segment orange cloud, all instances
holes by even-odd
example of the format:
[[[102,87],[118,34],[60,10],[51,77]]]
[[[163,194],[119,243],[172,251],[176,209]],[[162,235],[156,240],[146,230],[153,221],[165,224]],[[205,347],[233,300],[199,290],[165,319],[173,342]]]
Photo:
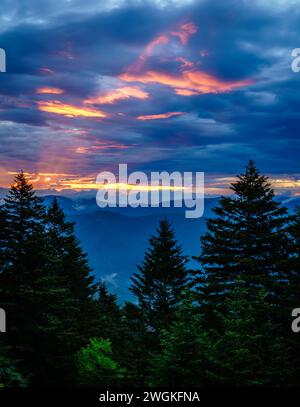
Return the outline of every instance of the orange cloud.
[[[191,35],[195,34],[197,32],[197,28],[194,23],[190,22],[188,23],[182,24],[179,28],[179,29],[180,30],[171,32],[172,35],[175,36],[179,37],[180,41],[183,45],[186,45]]]
[[[84,103],[89,104],[112,104],[119,100],[127,99],[132,98],[142,99],[146,99],[149,97],[149,93],[146,92],[142,90],[137,87],[132,87],[128,86],[126,87],[118,88],[102,95],[101,95],[85,100]]]
[[[58,101],[40,101],[36,103],[38,104],[38,109],[45,112],[52,113],[69,117],[81,117],[100,118],[108,117],[107,113],[100,110],[89,108],[74,106],[76,105],[65,104]]]
[[[75,152],[79,154],[85,154],[96,153],[100,151],[111,150],[121,150],[126,149],[131,147],[133,145],[127,145],[119,143],[106,142],[102,142],[98,141],[96,145],[88,146],[81,146],[76,148]]]
[[[149,120],[166,119],[175,116],[183,115],[185,113],[181,112],[168,112],[166,113],[150,115],[142,115],[137,117],[137,120]]]
[[[151,83],[155,83],[172,87],[178,95],[179,91],[187,96],[186,90],[194,93],[192,94],[218,93],[227,92],[239,87],[246,86],[252,83],[250,80],[233,81],[225,82],[207,73],[200,71],[185,71],[178,75],[174,75],[155,71],[147,71],[144,73],[134,73],[136,74],[126,73],[120,75],[120,79],[129,82],[138,82],[146,84]]]
[[[198,93],[197,91],[189,90],[190,89],[185,89],[175,88],[175,93],[182,96],[190,96],[197,95]]]
[[[192,69],[194,66],[193,62],[190,61],[185,58],[181,57],[177,57],[176,60],[177,61],[181,63],[181,67],[184,69],[185,67],[186,71],[188,69]]]
[[[186,45],[191,35],[195,34],[197,32],[197,28],[193,22],[189,22],[184,24],[180,25],[177,31],[171,31],[161,34],[156,37],[146,45],[144,52],[140,55],[138,59],[129,69],[135,72],[140,71],[145,64],[148,58],[152,56],[156,47],[161,45],[165,45],[169,43],[171,36],[178,37],[182,45]]]
[[[182,96],[190,96],[199,94],[214,93],[221,93],[228,92],[236,88],[249,85],[253,82],[249,79],[237,81],[224,81],[210,74],[198,70],[193,62],[181,57],[176,57],[176,61],[180,63],[180,68],[181,72],[177,74],[143,69],[146,61],[153,53],[154,48],[159,45],[168,43],[172,36],[178,37],[182,45],[186,45],[191,35],[197,33],[197,28],[195,24],[190,21],[179,26],[178,30],[170,31],[155,38],[146,46],[145,50],[138,59],[137,62],[128,67],[127,71],[118,77],[125,82],[137,82],[145,84],[151,84],[151,83],[163,85],[173,88],[174,92]],[[201,57],[209,55],[206,50],[200,50]]]
[[[37,94],[60,94],[64,93],[64,90],[58,88],[46,87],[39,87],[41,88],[37,88],[36,91]]]
[[[169,41],[169,39],[167,35],[163,34],[164,35],[160,35],[150,42],[147,45],[144,52],[140,55],[136,63],[133,64],[130,69],[134,71],[139,71],[144,65],[149,57],[153,55],[153,52],[156,46],[167,44]]]

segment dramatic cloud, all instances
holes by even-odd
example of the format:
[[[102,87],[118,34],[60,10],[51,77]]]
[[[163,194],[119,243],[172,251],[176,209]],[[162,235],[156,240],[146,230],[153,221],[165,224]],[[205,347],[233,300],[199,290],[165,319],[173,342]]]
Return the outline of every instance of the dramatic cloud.
[[[299,118],[300,74],[293,73],[290,67],[292,61],[291,50],[299,46],[300,30],[299,26],[300,10],[294,0],[217,1],[157,0],[153,1],[123,0],[60,1],[16,0],[13,8],[9,0],[1,2],[0,33],[0,47],[7,51],[7,72],[0,75],[0,133],[1,143],[0,186],[8,186],[13,172],[22,168],[30,174],[36,185],[42,188],[70,189],[87,189],[95,183],[96,174],[105,169],[115,171],[119,162],[127,162],[132,170],[205,171],[207,175],[207,189],[209,193],[226,192],[231,176],[242,170],[248,159],[254,159],[262,170],[271,176],[276,190],[287,194],[299,194]]]
[[[91,104],[111,104],[115,103],[119,100],[129,99],[130,98],[145,99],[149,98],[149,93],[146,92],[142,90],[137,87],[131,87],[125,86],[127,87],[118,88],[109,92],[107,92],[101,95],[90,98],[84,101],[84,103]]]
[[[81,117],[100,118],[107,117],[106,113],[102,111],[90,108],[80,107],[72,105],[62,103],[58,101],[39,101],[37,103],[39,110],[46,112],[52,113],[65,116],[70,118],[75,117]]]

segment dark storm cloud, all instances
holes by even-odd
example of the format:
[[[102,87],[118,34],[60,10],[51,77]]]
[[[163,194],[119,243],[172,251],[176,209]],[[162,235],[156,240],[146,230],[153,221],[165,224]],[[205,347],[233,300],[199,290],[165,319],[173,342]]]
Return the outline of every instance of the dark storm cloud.
[[[8,133],[20,129],[24,146],[21,157],[31,167],[35,159],[42,166],[43,149],[48,136],[47,147],[54,152],[58,146],[64,145],[65,162],[68,167],[74,166],[87,173],[97,172],[108,163],[129,162],[140,168],[160,168],[164,165],[174,169],[235,172],[250,158],[255,159],[265,172],[296,172],[298,167],[297,148],[299,152],[298,122],[300,90],[300,76],[290,71],[291,50],[299,46],[300,28],[298,23],[300,11],[286,2],[284,7],[272,7],[261,1],[247,2],[235,0],[182,2],[163,7],[158,2],[123,2],[115,7],[108,1],[87,3],[79,0],[69,3],[55,1],[51,2],[30,0],[25,4],[16,1],[13,10],[10,2],[4,1],[2,5],[3,26],[0,32],[0,44],[7,52],[7,73],[0,76],[0,102],[1,138],[5,147],[0,157],[13,170],[13,157],[20,159],[20,151],[14,153],[20,136]],[[219,81],[219,87],[224,83],[242,83],[227,91],[201,93],[193,88],[187,74],[187,64],[192,64],[192,71],[206,74]],[[104,118],[77,115],[70,117],[53,111],[58,102],[69,108],[92,109],[105,113]],[[178,35],[181,25],[190,22],[195,26],[186,39]],[[179,115],[164,119],[137,119],[141,117],[171,113]],[[94,100],[99,95],[112,95],[116,98],[110,103]],[[129,72],[136,75],[134,81],[121,80],[120,76]],[[62,93],[37,93],[40,88],[59,89]],[[146,75],[148,71],[155,72],[155,80],[149,81]],[[128,87],[126,97],[120,96],[118,89]],[[190,96],[179,94],[184,86],[190,91]],[[42,101],[45,110],[38,110]],[[160,38],[155,45],[150,44]]]

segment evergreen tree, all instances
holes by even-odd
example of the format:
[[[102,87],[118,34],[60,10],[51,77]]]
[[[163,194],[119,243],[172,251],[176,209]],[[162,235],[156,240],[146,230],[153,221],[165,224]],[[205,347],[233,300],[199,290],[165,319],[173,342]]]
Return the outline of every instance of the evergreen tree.
[[[111,341],[115,351],[115,354],[118,346],[121,341],[122,335],[122,313],[120,308],[117,303],[117,299],[116,295],[109,293],[109,292],[104,282],[98,284],[98,288],[97,307],[99,318],[98,317],[99,330],[99,334],[103,338],[109,338]]]
[[[292,376],[291,351],[283,337],[278,335],[279,329],[274,323],[272,316],[272,305],[267,302],[265,292],[260,290],[254,303],[248,301],[249,296],[243,282],[239,280],[235,283],[235,287],[225,300],[222,314],[218,310],[211,316],[218,321],[217,325],[222,329],[207,328],[192,302],[186,300],[179,309],[175,320],[168,329],[163,331],[160,350],[153,358],[151,366],[150,384],[160,386],[224,386],[285,385],[289,383]]]
[[[0,387],[25,387],[28,382],[24,376],[18,371],[17,366],[17,362],[14,360],[12,360],[9,354],[9,347],[6,342],[3,338],[3,334],[0,337]]]
[[[4,210],[2,206],[0,206],[0,276],[4,269],[7,258],[7,253],[6,249],[7,243],[7,237],[8,233],[7,224],[7,215],[5,210]],[[0,287],[0,296],[1,294],[1,285]]]
[[[300,307],[300,208],[299,205],[296,209],[289,228],[291,243],[291,255],[289,261],[289,286],[286,292],[286,306],[284,310],[287,322],[290,325],[292,321],[290,317],[293,309]],[[285,332],[288,333],[287,338],[290,345],[293,351],[294,371],[294,376],[291,383],[297,386],[300,382],[300,351],[299,334],[294,333],[289,326],[285,326]]]
[[[126,384],[132,386],[142,386],[146,385],[146,381],[149,373],[149,365],[151,357],[151,351],[156,346],[153,342],[153,332],[149,331],[145,325],[141,308],[130,302],[126,302],[122,309],[122,334],[119,340],[120,341],[119,345],[122,349],[120,356],[120,363],[126,370]]]
[[[181,247],[177,244],[173,230],[167,220],[161,220],[157,235],[150,238],[150,246],[146,252],[143,262],[138,268],[138,272],[133,274],[132,280],[131,291],[137,296],[138,302],[140,308],[145,322],[148,327],[156,332],[160,329],[167,327],[173,319],[176,308],[182,299],[187,280],[188,273],[186,268],[187,258],[183,256]]]
[[[92,338],[88,346],[82,348],[77,355],[77,365],[80,384],[91,386],[116,386],[121,384],[125,374],[125,372],[113,358],[111,343],[108,339],[103,339],[99,340],[95,338]]]
[[[3,208],[6,214],[6,239],[2,240],[2,249],[5,254],[5,260],[0,278],[3,298],[3,305],[9,317],[7,335],[9,344],[16,359],[20,361],[20,365],[25,373],[31,372],[33,377],[43,381],[46,375],[48,355],[46,353],[46,347],[49,339],[56,329],[54,320],[50,318],[51,313],[49,305],[55,303],[60,298],[54,290],[54,277],[51,270],[51,257],[48,252],[46,235],[44,230],[45,216],[45,210],[41,198],[36,196],[31,185],[26,178],[23,171],[15,177],[15,182],[10,189]]]
[[[32,384],[61,384],[70,382],[74,372],[72,360],[77,350],[88,341],[89,327],[94,325],[85,317],[97,314],[92,308],[92,291],[87,290],[90,280],[84,278],[87,268],[85,257],[81,253],[74,237],[68,234],[69,226],[59,225],[51,210],[51,219],[46,230],[47,215],[41,198],[36,196],[23,172],[16,176],[15,182],[8,194],[4,205],[6,228],[6,237],[1,246],[6,258],[0,278],[3,297],[3,306],[9,316],[7,335],[13,357],[18,360],[21,371],[30,377]],[[58,233],[54,233],[55,225],[65,230],[65,241]],[[87,302],[89,302],[89,307],[87,312]]]
[[[273,191],[267,177],[260,174],[254,163],[250,161],[244,174],[238,176],[238,181],[232,184],[231,189],[235,195],[231,197],[222,197],[218,206],[214,209],[215,217],[207,220],[207,233],[201,238],[202,244],[201,255],[197,258],[201,265],[201,270],[194,272],[194,287],[198,293],[198,300],[209,318],[210,312],[223,306],[225,298],[232,289],[238,276],[244,281],[251,298],[255,298],[258,289],[264,288],[272,302],[279,305],[280,299],[284,294],[288,280],[287,262],[289,245],[286,232],[286,228],[288,220],[287,209],[275,200]]]
[[[289,227],[289,231],[292,245],[290,258],[289,265],[290,274],[289,275],[289,289],[287,293],[289,301],[289,308],[291,309],[299,307],[300,303],[300,206],[298,206],[295,211],[292,221]]]
[[[97,315],[97,307],[94,298],[96,291],[96,286],[88,264],[86,255],[82,250],[78,241],[75,235],[74,224],[66,220],[66,216],[60,207],[56,198],[55,198],[47,211],[46,220],[46,228],[50,246],[56,261],[55,273],[56,273],[60,286],[68,291],[70,316],[73,320],[73,329],[76,325],[77,337],[77,349],[87,343],[90,337],[97,333],[95,325]],[[73,335],[73,342],[76,338]]]
[[[226,299],[224,305],[224,313],[215,312],[215,318],[220,319],[221,332],[210,330],[210,340],[212,345],[210,351],[207,355],[212,363],[212,368],[209,374],[210,380],[214,385],[237,386],[269,385],[274,386],[290,384],[289,380],[292,376],[291,351],[284,337],[280,336],[280,330],[274,321],[273,314],[273,305],[268,302],[266,292],[262,289],[258,290],[256,299],[249,301],[249,293],[243,282],[238,279],[233,290]]]
[[[182,386],[201,386],[209,384],[208,375],[210,364],[208,356],[212,345],[208,333],[203,330],[201,318],[197,312],[197,308],[193,304],[188,296],[180,306],[173,321],[168,329],[163,329],[160,344],[160,348],[158,352],[152,356],[150,363],[150,376],[147,384],[158,386],[171,386],[175,387]]]

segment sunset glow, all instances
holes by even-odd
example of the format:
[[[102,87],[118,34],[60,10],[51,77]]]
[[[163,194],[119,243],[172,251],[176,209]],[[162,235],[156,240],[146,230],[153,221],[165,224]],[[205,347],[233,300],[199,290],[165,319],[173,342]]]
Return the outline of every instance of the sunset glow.
[[[137,120],[151,120],[166,119],[170,118],[174,116],[179,116],[185,114],[182,112],[169,112],[165,113],[149,115],[145,115],[139,116],[138,115]]]
[[[137,87],[131,87],[127,86],[127,87],[118,88],[109,92],[107,92],[101,95],[90,98],[84,101],[84,103],[89,104],[112,104],[119,100],[125,100],[130,98],[145,99],[149,98],[149,93],[146,92],[142,90]]]
[[[57,101],[48,101],[50,102],[42,101],[37,102],[38,109],[45,112],[52,113],[69,117],[80,117],[99,118],[103,118],[108,116],[106,113],[100,110],[91,108],[80,107],[73,105],[67,104]]]
[[[151,83],[164,85],[173,88],[177,94],[188,96],[196,94],[219,93],[227,92],[251,84],[251,80],[247,80],[226,82],[220,80],[209,74],[199,71],[187,71],[177,75],[172,75],[156,71],[149,71],[139,74],[123,73],[125,74],[120,75],[120,79],[129,82],[139,82],[145,84],[151,84]]]
[[[64,93],[64,90],[58,88],[44,87],[39,87],[41,88],[37,88],[36,93],[39,94],[54,94],[58,95]]]

